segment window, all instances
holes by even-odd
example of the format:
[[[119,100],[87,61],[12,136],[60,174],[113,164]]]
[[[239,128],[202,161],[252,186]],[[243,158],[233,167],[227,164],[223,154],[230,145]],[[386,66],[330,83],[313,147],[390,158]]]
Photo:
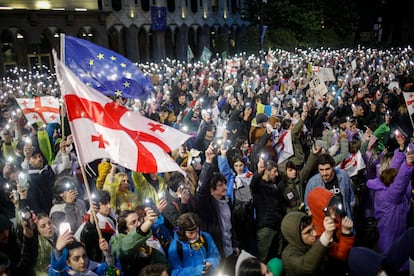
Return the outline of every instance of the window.
[[[191,0],[190,7],[191,5],[191,10],[193,13],[197,13],[198,11],[197,0]]]
[[[112,9],[115,11],[120,11],[122,8],[122,4],[121,0],[112,0]]]
[[[167,0],[167,7],[168,11],[172,13],[173,12],[175,11],[175,0]]]

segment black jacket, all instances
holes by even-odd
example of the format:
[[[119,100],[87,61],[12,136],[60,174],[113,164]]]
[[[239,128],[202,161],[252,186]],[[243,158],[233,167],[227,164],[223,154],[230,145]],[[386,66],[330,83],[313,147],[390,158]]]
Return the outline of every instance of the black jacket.
[[[198,210],[197,212],[201,220],[200,228],[211,235],[222,257],[223,255],[223,250],[222,231],[220,227],[219,212],[217,201],[210,193],[210,182],[213,175],[214,170],[214,166],[212,163],[204,162],[202,170],[199,179],[199,189],[197,192],[197,204]],[[235,235],[234,229],[232,226],[232,241],[233,247],[237,247],[237,243]],[[229,206],[232,214],[232,207],[230,201],[228,201]],[[231,222],[233,226],[233,216]]]
[[[253,202],[256,212],[256,225],[257,229],[265,227],[268,227],[275,230],[280,230],[281,221],[285,214],[284,200],[283,195],[284,188],[281,183],[275,184],[277,183],[267,182],[262,179],[263,174],[255,174],[250,184],[251,189],[253,197]]]

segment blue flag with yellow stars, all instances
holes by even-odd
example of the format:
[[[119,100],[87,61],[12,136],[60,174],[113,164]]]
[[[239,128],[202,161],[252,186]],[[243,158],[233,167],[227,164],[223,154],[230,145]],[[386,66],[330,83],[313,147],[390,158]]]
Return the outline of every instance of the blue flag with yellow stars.
[[[108,96],[115,97],[142,99],[146,100],[150,96],[153,86],[149,76],[145,76],[141,70],[131,61],[119,54],[85,40],[65,35],[64,58],[65,63],[78,78],[87,85]]]
[[[167,11],[166,7],[163,7],[151,6],[152,29],[152,31],[165,31],[167,28]]]

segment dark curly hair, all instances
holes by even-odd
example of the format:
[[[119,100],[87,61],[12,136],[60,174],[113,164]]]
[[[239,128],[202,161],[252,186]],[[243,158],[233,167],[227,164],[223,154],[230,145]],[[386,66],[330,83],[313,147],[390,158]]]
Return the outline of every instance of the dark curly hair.
[[[185,234],[185,231],[191,231],[195,229],[200,226],[200,220],[197,214],[190,212],[180,215],[180,216],[177,220],[177,228],[178,226],[177,234],[179,238],[179,240],[186,241],[187,241],[187,238]]]

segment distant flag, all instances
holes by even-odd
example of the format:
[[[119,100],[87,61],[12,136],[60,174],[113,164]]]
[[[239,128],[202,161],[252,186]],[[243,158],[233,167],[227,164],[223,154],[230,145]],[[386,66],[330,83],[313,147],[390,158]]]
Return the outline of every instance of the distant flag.
[[[108,96],[118,96],[128,98],[147,99],[152,91],[153,86],[149,77],[145,76],[141,70],[131,61],[119,54],[85,40],[65,35],[63,41],[64,46],[63,49],[64,62],[79,79],[87,85]]]
[[[221,54],[221,58],[224,60],[228,58],[227,51],[223,51]]]
[[[288,159],[292,156],[294,155],[294,151],[292,141],[291,135],[291,131],[290,130],[285,131],[287,130],[281,132],[279,137],[275,137],[275,138],[272,143],[272,145],[277,154],[278,158],[277,164],[279,164]]]
[[[212,55],[211,49],[210,51],[206,46],[205,48],[204,46],[203,51],[201,55],[200,60],[203,63],[205,63],[209,61]]]
[[[266,56],[266,59],[267,65],[268,63],[271,68],[273,64],[275,59],[273,52],[270,48]]]
[[[360,170],[365,169],[366,166],[361,153],[360,151],[356,151],[358,152],[351,154],[350,152],[348,155],[341,163],[338,167],[346,171],[350,177],[357,175]]]
[[[414,92],[403,92],[404,99],[406,104],[410,119],[413,127],[414,127],[413,119],[414,109]]]
[[[194,54],[190,46],[188,44],[187,53],[187,61],[188,63],[191,62],[194,57]]]
[[[414,114],[414,92],[403,92],[403,95],[405,100],[409,115],[412,116],[410,115]]]
[[[230,75],[235,78],[236,76],[237,78],[237,74],[239,66],[240,66],[238,61],[233,59],[234,60],[227,60],[226,71],[227,74]]]
[[[265,113],[269,118],[272,114],[272,106],[270,105],[265,105],[261,103],[257,103],[257,109],[256,113]]]
[[[58,98],[51,96],[43,96],[45,97],[23,98],[15,98],[19,106],[29,123],[32,124],[39,122],[46,123],[44,124],[51,123],[60,123],[59,100]]]
[[[260,39],[261,47],[263,47],[264,40],[266,31],[267,31],[268,26],[264,25],[263,24],[262,31]]]
[[[310,63],[308,63],[307,72],[307,76],[310,76],[312,73],[312,64]]]
[[[165,31],[167,27],[167,8],[165,7],[151,6],[151,11],[152,27],[152,31]]]
[[[175,171],[181,171],[178,165],[167,153],[176,149],[186,141],[190,136],[168,126],[144,117],[138,112],[129,110],[125,107],[117,104],[109,98],[83,83],[55,56],[57,79],[65,101],[69,121],[78,155],[80,166],[97,159],[108,158],[124,167],[138,172],[149,173]]]

